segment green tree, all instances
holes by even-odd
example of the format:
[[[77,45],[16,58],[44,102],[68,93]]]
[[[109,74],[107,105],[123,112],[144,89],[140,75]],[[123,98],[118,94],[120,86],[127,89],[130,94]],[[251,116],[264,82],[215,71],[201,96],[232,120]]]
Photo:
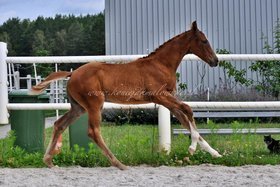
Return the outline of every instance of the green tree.
[[[66,39],[67,37],[66,43],[67,55],[80,55],[82,52],[83,47],[83,43],[82,42],[84,41],[83,38],[84,37],[83,32],[83,25],[76,21],[73,23],[72,23],[68,29],[67,35]]]
[[[61,29],[63,30],[56,32],[54,42],[52,45],[53,53],[55,55],[65,56],[67,53],[66,45],[67,37],[67,33],[65,29]]]
[[[21,25],[20,19],[18,18],[13,18],[8,20],[2,25],[2,29],[3,31],[8,33],[12,50],[9,51],[9,55],[22,55],[21,46],[22,44],[20,43],[21,39],[21,36],[23,32]]]
[[[32,25],[30,21],[31,20],[25,19],[24,20],[20,22],[20,26],[22,31],[20,38],[20,44],[19,50],[21,51],[21,55],[26,56],[30,55],[32,52],[32,48],[33,38],[34,32],[30,29],[32,29]]]
[[[49,51],[47,49],[48,44],[45,37],[44,32],[41,30],[36,30],[34,34],[34,37],[32,47],[32,51],[33,55],[38,56],[47,56],[49,55]],[[52,70],[51,65],[49,64],[38,64],[37,67],[38,73],[39,71],[42,76],[47,76]]]
[[[104,14],[101,13],[96,15],[77,16],[71,15],[57,15],[54,17],[45,18],[40,16],[36,20],[32,21],[27,19],[21,20],[18,18],[11,18],[0,26],[0,39],[8,43],[9,56],[30,56],[34,55],[38,56],[53,55],[96,55],[105,54],[105,31]],[[21,75],[31,74],[33,70],[33,67],[29,65],[22,65],[20,70]],[[81,65],[75,64],[60,64],[59,68],[65,70],[70,70],[70,68],[76,68]],[[41,65],[36,66],[40,67]]]
[[[0,42],[4,42],[7,43],[7,47],[9,52],[15,53],[13,52],[12,51],[12,43],[11,45],[9,34],[6,32],[2,32],[4,33],[0,33]]]
[[[85,41],[86,49],[88,54],[96,55],[105,54],[105,21],[104,14],[100,14],[96,15],[95,19],[91,21],[90,26],[87,30],[85,34]]]
[[[6,32],[4,32],[0,34],[0,41],[3,42],[8,43],[10,41],[9,34]]]
[[[45,56],[49,55],[49,51],[45,48],[47,48],[47,44],[44,33],[42,30],[36,30],[34,34],[33,42],[32,47],[32,51],[33,55],[38,56]]]

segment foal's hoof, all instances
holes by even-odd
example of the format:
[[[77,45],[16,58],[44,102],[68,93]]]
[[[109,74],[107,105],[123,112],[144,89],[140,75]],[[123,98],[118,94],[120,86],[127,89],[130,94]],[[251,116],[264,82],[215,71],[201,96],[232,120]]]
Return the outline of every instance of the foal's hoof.
[[[44,156],[43,161],[49,168],[53,168],[54,166],[54,164],[52,162],[52,158],[48,155],[46,156]]]
[[[194,149],[191,145],[188,150],[191,156],[192,155],[195,153],[195,147]]]
[[[115,166],[121,170],[128,170],[128,167],[125,165],[121,163],[117,163]]]
[[[51,169],[56,169],[60,167],[58,165],[54,165]]]
[[[214,150],[209,153],[211,154],[213,158],[219,158],[223,156],[221,155],[220,155],[218,151]]]
[[[212,157],[215,158],[221,158],[223,156],[221,155],[217,152],[218,153],[213,154]]]

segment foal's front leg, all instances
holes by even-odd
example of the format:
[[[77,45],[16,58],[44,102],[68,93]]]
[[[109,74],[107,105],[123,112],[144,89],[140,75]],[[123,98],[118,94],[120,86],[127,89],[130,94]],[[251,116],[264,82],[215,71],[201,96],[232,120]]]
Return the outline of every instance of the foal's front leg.
[[[204,150],[211,154],[212,156],[216,158],[221,157],[223,156],[219,154],[219,152],[212,148],[207,142],[208,141],[205,141],[200,135],[199,140],[198,142],[202,150]]]
[[[189,121],[189,126],[191,134],[192,142],[189,148],[190,155],[194,153],[196,149],[197,143],[199,144],[201,148],[209,153],[214,157],[221,157],[221,155],[206,142],[200,135],[197,130],[197,129],[194,118],[193,119],[193,114],[192,110],[189,105],[182,103],[181,103],[183,110],[184,113],[187,119],[188,117]],[[182,125],[186,127],[188,127],[187,126],[184,122]]]
[[[197,128],[194,128],[192,123],[190,122],[188,118],[184,113],[183,111],[176,108],[174,109],[170,109],[170,110],[176,117],[179,120],[183,127],[184,127],[190,131],[191,135],[191,145],[189,147],[188,151],[189,151],[192,156],[196,150],[197,144],[199,140],[199,134],[196,129]]]
[[[202,149],[208,152],[214,157],[221,157],[221,155],[206,142],[200,135],[197,130],[194,118],[193,119],[193,114],[192,110],[189,105],[182,103],[184,102],[179,101],[173,96],[171,94],[167,94],[165,95],[154,99],[154,102],[163,105],[169,109],[176,117],[181,123],[182,125],[190,131],[192,141],[190,146],[189,149],[190,154],[192,154],[196,151],[197,143],[201,146]]]
[[[186,116],[189,120],[189,126],[191,130],[192,143],[189,148],[189,151],[192,155],[196,148],[197,143],[199,144],[202,149],[208,152],[214,157],[221,157],[221,155],[206,142],[200,135],[197,130],[197,129],[194,118],[193,117],[193,112],[189,112],[192,111],[192,110],[189,105],[182,103],[183,109],[183,111],[185,111]],[[185,126],[184,123],[183,126]]]

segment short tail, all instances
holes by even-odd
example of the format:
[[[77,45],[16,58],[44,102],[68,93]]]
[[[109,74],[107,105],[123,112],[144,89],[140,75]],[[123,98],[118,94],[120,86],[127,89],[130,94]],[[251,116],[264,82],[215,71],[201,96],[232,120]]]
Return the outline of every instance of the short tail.
[[[49,86],[52,81],[63,79],[71,76],[72,72],[62,71],[58,71],[60,72],[54,72],[47,76],[45,80],[38,84],[32,87],[29,91],[29,95],[37,95],[41,93]]]

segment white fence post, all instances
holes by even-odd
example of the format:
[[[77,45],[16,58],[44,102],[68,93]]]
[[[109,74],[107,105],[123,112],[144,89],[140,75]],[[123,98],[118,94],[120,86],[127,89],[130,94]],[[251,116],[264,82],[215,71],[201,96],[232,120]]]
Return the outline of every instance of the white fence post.
[[[8,67],[8,76],[9,90],[12,91],[13,89],[12,73],[11,69],[11,65],[9,62]]]
[[[14,81],[15,89],[18,90],[20,89],[20,75],[19,71],[15,71],[14,74]]]
[[[7,44],[3,42],[0,42],[0,71],[1,69],[0,78],[0,124],[8,124],[9,120],[8,119],[9,116],[7,108],[8,100],[8,86],[7,75],[8,77],[7,70],[7,65],[6,60],[8,51],[7,50]]]
[[[27,88],[28,90],[31,89],[32,85],[32,79],[31,75],[27,75],[26,79],[27,77]]]
[[[54,82],[51,82],[50,87],[50,103],[55,103],[55,89],[54,91],[55,87]]]
[[[59,80],[61,81],[58,81],[58,91],[59,101],[57,102],[62,103],[64,102],[63,89],[63,80]]]
[[[38,83],[42,82],[42,78],[41,75],[38,75],[37,77]]]
[[[168,109],[163,106],[160,105],[158,109],[158,121],[159,139],[159,149],[162,151],[166,151],[167,154],[169,154],[171,149],[171,122],[170,113]]]

